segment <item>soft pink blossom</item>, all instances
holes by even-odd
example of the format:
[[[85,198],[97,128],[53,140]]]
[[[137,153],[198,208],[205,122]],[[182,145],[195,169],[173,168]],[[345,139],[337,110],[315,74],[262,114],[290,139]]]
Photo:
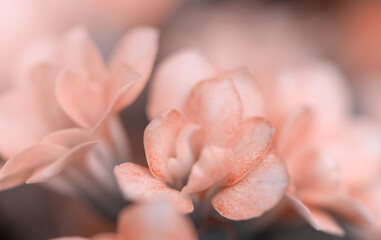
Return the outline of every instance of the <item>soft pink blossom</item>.
[[[77,25],[82,25],[86,26],[103,46],[109,46],[128,29],[142,24],[146,25],[157,26],[162,25],[170,14],[183,0],[83,0],[81,1],[69,0],[62,1],[58,0],[13,1],[5,0],[0,2],[0,34],[5,37],[0,38],[0,92],[13,86],[17,85],[20,77],[20,62],[24,61],[25,52],[30,51],[30,46],[40,44],[41,39],[48,38],[60,34]]]
[[[352,108],[351,98],[345,81],[335,65],[317,57],[300,30],[300,25],[287,9],[281,7],[275,8],[228,3],[212,10],[203,8],[184,9],[182,16],[171,27],[164,39],[167,44],[163,46],[165,52],[172,51],[182,46],[196,45],[201,48],[212,62],[218,75],[229,69],[246,65],[255,80],[248,84],[256,87],[256,91],[251,90],[262,102],[262,111],[257,113],[271,121],[277,131],[273,144],[287,164],[290,180],[287,198],[301,215],[315,228],[326,232],[341,235],[343,231],[334,218],[339,217],[347,222],[354,224],[370,223],[371,215],[366,203],[348,191],[347,183],[341,177],[343,171],[341,165],[348,163],[339,159],[333,146],[348,145],[339,138],[343,133],[357,131],[347,127]],[[159,98],[163,91],[157,82],[153,82],[147,112],[152,117],[156,108],[163,110],[171,106],[180,107],[182,97],[187,95],[187,91],[167,92],[166,98]],[[205,71],[205,65],[211,65],[204,57],[198,57],[198,63],[182,61],[187,66],[191,69],[189,74],[204,74],[208,77],[213,77],[216,73]],[[187,74],[178,74],[182,80],[174,82],[178,84],[186,81],[184,90],[194,83],[186,78]],[[204,22],[197,28],[190,29],[183,27],[195,22]],[[245,98],[243,94],[241,98],[244,106],[255,106]],[[377,106],[374,97],[364,106]],[[179,70],[181,58],[171,60],[177,64]],[[158,71],[157,76],[169,76],[163,71]],[[362,163],[361,158],[352,156],[355,162]],[[366,152],[365,148],[353,150],[357,152]],[[346,153],[351,155],[351,150],[346,149]],[[374,157],[366,160],[372,162]]]
[[[239,92],[247,90],[243,87],[251,76],[245,69],[241,69],[225,73],[208,80],[205,72],[210,69],[201,62],[198,53],[193,51],[185,51],[163,62],[154,78],[154,83],[148,112],[150,116],[161,111],[146,128],[144,136],[144,143],[149,170],[133,163],[127,163],[116,167],[115,171],[120,187],[126,198],[134,200],[142,200],[165,195],[175,202],[182,212],[192,212],[193,206],[188,194],[200,197],[206,194],[216,192],[211,201],[212,205],[222,215],[235,221],[259,216],[272,207],[280,200],[288,183],[288,178],[285,166],[279,155],[271,146],[274,130],[270,122],[260,117],[246,116]],[[257,98],[247,95],[251,101]]]
[[[367,222],[372,218],[364,205],[358,198],[347,191],[346,180],[341,175],[340,161],[332,146],[343,144],[343,140],[335,136],[347,131],[346,124],[350,109],[350,98],[344,82],[340,74],[333,65],[322,61],[313,60],[309,59],[296,61],[282,69],[274,68],[274,73],[261,75],[267,78],[255,81],[247,70],[242,69],[229,76],[236,86],[244,107],[244,112],[251,112],[253,116],[260,115],[267,117],[275,126],[278,131],[273,142],[273,147],[278,150],[286,162],[291,184],[288,189],[287,198],[297,211],[309,221],[316,229],[339,235],[343,234],[343,230],[336,222],[333,216],[323,209],[330,209],[330,211],[352,223]],[[218,70],[196,51],[188,50],[174,55],[162,64],[156,73],[152,86],[147,111],[149,116],[153,116],[157,112],[170,108],[182,109],[186,106],[183,99],[188,96],[191,88],[204,78],[223,76],[232,71]],[[173,86],[170,90],[161,86],[165,85]],[[176,68],[176,74],[170,70]],[[165,93],[166,98],[160,98]],[[196,109],[201,112],[201,107]],[[357,158],[353,161],[361,161]]]
[[[47,54],[46,63],[36,62],[29,76],[20,87],[14,88],[1,95],[0,104],[0,129],[4,133],[0,139],[1,145],[0,153],[6,160],[0,171],[1,189],[12,187],[26,181],[32,183],[45,181],[55,176],[69,165],[84,166],[94,172],[97,178],[102,178],[105,174],[99,171],[101,165],[111,169],[117,157],[126,159],[128,144],[117,115],[120,110],[132,103],[144,87],[150,74],[157,50],[158,33],[156,29],[145,27],[134,28],[125,36],[112,56],[108,66],[104,64],[102,57],[84,29],[79,27],[71,30],[63,37],[54,42],[52,50]],[[85,155],[96,142],[100,142],[87,159]],[[67,183],[59,180],[57,187],[68,188]],[[102,157],[106,162],[100,163]],[[102,184],[108,182],[103,179]]]

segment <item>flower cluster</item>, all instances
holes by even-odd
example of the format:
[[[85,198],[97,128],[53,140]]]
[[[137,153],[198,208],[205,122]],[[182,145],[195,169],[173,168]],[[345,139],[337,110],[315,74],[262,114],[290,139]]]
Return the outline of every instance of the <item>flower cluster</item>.
[[[56,23],[55,11],[63,13],[73,8],[56,9],[40,19],[53,20],[29,32],[23,29],[27,37],[11,44],[15,54],[7,63],[0,62],[0,191],[27,184],[36,184],[70,198],[87,203],[117,225],[115,232],[97,233],[89,238],[50,236],[57,240],[79,240],[196,239],[223,232],[245,239],[270,230],[276,225],[284,226],[293,221],[304,221],[316,230],[328,235],[343,236],[347,233],[375,240],[381,231],[381,123],[369,114],[356,112],[354,96],[339,65],[320,56],[306,42],[296,22],[282,10],[271,10],[261,6],[252,24],[251,12],[228,4],[214,13],[206,13],[214,20],[202,26],[205,6],[198,9],[186,8],[181,16],[187,20],[187,11],[196,11],[201,19],[190,18],[198,27],[196,37],[187,37],[189,47],[182,48],[181,32],[188,23],[176,22],[159,44],[160,29],[148,26],[136,26],[129,29],[109,55],[103,41],[97,42],[97,33],[104,37],[105,29],[93,32],[91,22],[99,17],[104,20],[109,31],[113,25],[115,32],[137,23],[156,22],[164,18],[145,7],[151,1],[131,1],[131,6],[153,15],[140,20],[142,13],[128,21],[121,20],[126,5],[99,1],[81,3],[93,13],[86,14],[78,9],[72,23],[83,22],[88,26]],[[146,112],[148,122],[134,125],[123,119],[122,114],[132,105]],[[361,97],[371,112],[380,113],[375,96]],[[178,2],[161,0],[163,15]],[[33,16],[46,12],[38,8],[34,12],[30,6],[25,8]],[[141,137],[126,132],[134,128],[138,130],[142,124]],[[139,104],[138,97],[147,95],[147,104]],[[137,157],[140,144],[144,150],[144,159]],[[175,45],[177,50],[169,55],[167,50]],[[14,9],[19,5],[7,3],[7,8]],[[9,43],[0,41],[0,50]],[[156,65],[156,56],[163,50]],[[368,92],[364,86],[359,93]],[[143,91],[149,81],[148,91]]]

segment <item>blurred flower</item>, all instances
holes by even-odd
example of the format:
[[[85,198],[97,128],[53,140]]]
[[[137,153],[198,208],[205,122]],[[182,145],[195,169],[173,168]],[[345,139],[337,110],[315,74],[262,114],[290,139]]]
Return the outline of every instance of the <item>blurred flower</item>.
[[[144,139],[147,160],[151,173],[143,167],[131,163],[127,163],[116,167],[115,171],[120,186],[126,198],[137,200],[165,194],[176,202],[182,201],[184,207],[179,206],[183,212],[189,212],[194,209],[188,200],[184,199],[184,194],[194,194],[198,193],[201,198],[215,193],[211,200],[213,206],[222,215],[231,219],[240,220],[259,216],[272,207],[281,199],[284,190],[288,183],[288,178],[284,164],[277,153],[270,147],[274,131],[271,123],[262,118],[251,116],[243,119],[244,110],[238,89],[248,90],[234,85],[242,87],[248,76],[246,70],[239,70],[225,73],[233,78],[232,80],[222,75],[210,80],[205,80],[201,77],[210,66],[204,64],[197,52],[191,51],[182,52],[163,62],[154,78],[154,83],[151,94],[149,109],[153,112],[159,112],[166,108],[175,108],[161,113],[146,127]],[[166,183],[174,188],[167,187]]]
[[[165,202],[160,201],[156,202],[153,202],[141,204],[137,204],[125,208],[119,215],[116,233],[104,233],[96,235],[90,238],[74,237],[64,237],[54,239],[56,240],[83,240],[87,239],[96,240],[123,240],[127,239],[132,240],[144,240],[148,239],[167,240],[175,240],[180,239],[189,240],[193,240],[197,239],[197,234],[192,223],[185,217],[177,213],[171,205]]]
[[[32,65],[32,74],[20,86],[2,94],[0,101],[0,128],[3,133],[10,133],[2,135],[0,152],[6,161],[0,170],[1,188],[3,189],[15,186],[24,182],[32,183],[43,182],[54,177],[68,167],[67,176],[61,174],[48,184],[55,183],[54,189],[73,194],[79,186],[92,194],[100,189],[109,187],[113,185],[112,169],[115,163],[128,160],[128,145],[124,131],[117,115],[120,110],[132,103],[144,87],[150,74],[157,50],[158,33],[156,29],[145,27],[140,27],[132,30],[124,37],[111,59],[109,66],[106,68],[100,54],[83,28],[75,28],[68,32],[66,36],[53,42],[51,50],[46,53],[44,49],[33,51],[38,55],[45,55],[47,64],[40,64],[39,57]],[[87,153],[96,142],[99,142],[88,156]],[[73,181],[80,185],[73,185]]]
[[[63,32],[76,25],[85,25],[93,34],[102,45],[105,52],[105,46],[109,46],[128,29],[135,26],[143,24],[156,26],[160,26],[182,0],[113,0],[109,1],[101,0],[85,0],[81,1],[69,0],[50,0],[20,1],[5,0],[0,2],[0,34],[7,37],[0,38],[0,92],[15,85],[15,81],[17,81],[20,61],[23,61],[25,51],[28,51],[29,46],[40,42],[41,39],[54,36]]]

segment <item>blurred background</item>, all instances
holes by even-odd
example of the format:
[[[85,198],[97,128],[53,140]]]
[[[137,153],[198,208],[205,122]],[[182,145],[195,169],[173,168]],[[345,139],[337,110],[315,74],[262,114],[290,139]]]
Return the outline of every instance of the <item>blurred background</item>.
[[[80,1],[69,0],[1,0],[0,5],[0,93],[18,84],[20,77],[20,61],[27,59],[29,48],[42,38],[60,34],[72,26],[83,25],[88,28],[106,59],[120,36],[130,28],[141,24],[155,26],[161,29],[158,63],[167,56],[184,47],[196,47],[200,49],[221,68],[229,68],[245,64],[259,77],[266,74],[263,69],[272,64],[280,65],[307,56],[322,59],[336,64],[347,81],[347,85],[353,94],[353,114],[366,114],[375,118],[381,123],[381,108],[379,104],[381,97],[381,0],[348,0],[344,1],[326,0],[182,0],[87,0]],[[37,185],[27,185],[0,192],[0,239],[19,240],[45,239],[65,235],[91,236],[95,233],[114,230],[114,219],[104,219],[94,208],[78,200],[69,198],[49,191]],[[131,141],[134,159],[144,165],[143,132],[148,122],[145,112],[147,89],[135,103],[120,114]],[[314,230],[300,219],[286,226],[280,224],[262,229],[256,239],[337,239]],[[221,239],[221,236],[213,235],[212,230],[207,230],[201,235],[201,239]],[[355,239],[349,234],[343,239]],[[245,236],[249,239],[255,239],[250,236]]]

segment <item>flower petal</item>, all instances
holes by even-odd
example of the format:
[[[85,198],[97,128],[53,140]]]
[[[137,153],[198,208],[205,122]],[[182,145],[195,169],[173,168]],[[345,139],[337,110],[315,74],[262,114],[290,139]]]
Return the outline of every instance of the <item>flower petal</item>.
[[[44,118],[43,110],[38,103],[38,98],[35,93],[27,90],[11,90],[1,94],[0,101],[0,131],[2,135],[0,139],[0,151],[4,158],[7,159],[26,148],[38,142],[46,134],[50,132],[49,127]]]
[[[88,80],[88,76],[83,72],[78,70],[69,70],[62,72],[58,78],[56,85],[56,93],[58,101],[62,108],[69,117],[78,124],[83,127],[89,128],[94,126],[97,121],[106,110],[108,101],[104,92],[105,90],[100,84],[95,82],[93,83]]]
[[[122,85],[118,90],[112,97],[110,101],[109,100],[108,105],[102,115],[100,115],[94,127],[94,131],[100,130],[99,129],[106,120],[108,120],[111,115],[114,114],[114,115],[118,113],[118,111],[123,110],[118,107],[124,105],[120,105],[122,100],[124,96],[128,95],[129,91],[133,88],[136,81],[139,77],[139,75],[134,74],[136,73],[131,72],[128,77],[131,80],[126,80],[126,84]]]
[[[200,159],[194,164],[190,174],[189,179],[187,185],[183,188],[182,193],[193,193],[203,191],[224,178],[230,172],[232,163],[233,155],[232,150],[214,146],[210,146],[204,148],[201,153]]]
[[[247,68],[241,68],[239,69],[235,69],[224,73],[220,76],[232,79],[238,91],[242,101],[244,112],[243,118],[245,119],[249,117],[259,116],[263,116],[263,100],[258,86],[256,81]]]
[[[356,188],[363,189],[374,183],[379,181],[380,177],[381,164],[380,160],[381,152],[381,131],[379,123],[374,122],[369,119],[363,118],[356,118],[341,125],[339,129],[332,134],[332,137],[325,142],[328,149],[338,161],[340,172],[341,181],[350,188]]]
[[[224,217],[234,220],[242,220],[260,216],[266,211],[275,206],[279,202],[283,195],[284,191],[288,184],[288,176],[285,164],[277,153],[271,149],[265,157],[240,181],[234,185],[226,187],[217,193],[212,199],[212,204],[217,211]]]
[[[53,144],[57,144],[62,145],[68,148],[71,148],[81,143],[91,140],[91,136],[89,131],[83,129],[77,128],[71,128],[69,129],[65,129],[54,132],[45,136],[41,141],[41,143]]]
[[[350,96],[347,84],[335,65],[322,61],[304,61],[303,63],[283,70],[272,86],[272,90],[278,98],[276,101],[271,101],[273,109],[271,111],[273,115],[270,119],[279,119],[292,109],[301,106],[308,106],[318,117],[319,124],[330,127],[334,124],[340,123],[346,115],[350,112],[351,106]]]
[[[0,171],[0,179],[2,179],[24,173],[28,171],[31,171],[38,167],[40,167],[46,164],[53,162],[58,159],[62,156],[67,153],[68,149],[60,145],[52,144],[37,144],[27,148],[21,152],[15,155],[6,162]]]
[[[133,163],[125,163],[115,167],[114,172],[116,176],[118,183],[122,193],[126,199],[130,199],[136,201],[142,200],[145,201],[150,201],[161,198],[166,199],[174,203],[178,210],[184,213],[188,213],[193,211],[193,207],[192,200],[188,197],[175,190],[170,188],[162,181],[152,176],[147,168],[141,166]]]
[[[195,86],[190,93],[184,105],[184,115],[193,123],[201,126],[200,133],[204,142],[203,145],[215,145],[224,147],[229,145],[234,138],[242,118],[242,104],[238,93],[232,80],[221,78],[202,81]]]
[[[276,148],[282,155],[285,159],[288,159],[288,154],[292,154],[294,149],[299,149],[294,147],[295,145],[308,144],[308,137],[310,133],[313,126],[313,115],[311,109],[304,107],[297,107],[290,111],[287,115],[285,120],[280,128],[280,132],[276,135]]]
[[[184,127],[177,136],[175,144],[176,152],[176,158],[170,158],[167,163],[167,169],[169,174],[172,178],[172,183],[177,182],[182,183],[190,173],[192,166],[195,160],[195,158],[192,146],[192,142],[191,140],[195,133],[199,130],[199,126],[190,124]]]
[[[326,209],[349,222],[359,224],[367,224],[371,223],[374,217],[370,211],[359,201],[340,192],[336,192],[336,194],[319,194],[317,193],[313,194],[309,194],[302,198],[304,202]]]
[[[127,33],[122,40],[111,57],[110,68],[111,75],[114,76],[120,72],[120,68],[126,68],[126,66],[130,66],[135,71],[140,74],[140,78],[136,82],[131,90],[121,99],[117,109],[122,109],[134,101],[143,89],[151,73],[158,49],[159,30],[151,27],[136,27]]]
[[[215,76],[216,71],[212,65],[202,56],[198,50],[192,49],[186,49],[173,55],[161,63],[158,67],[158,69],[153,78],[149,93],[149,97],[147,107],[147,114],[150,119],[152,119],[161,112],[168,109],[175,109],[180,110],[182,107],[190,91],[198,82]]]
[[[167,161],[176,154],[175,149],[175,145],[176,139],[180,132],[185,126],[185,119],[180,113],[175,110],[169,110],[161,114],[152,121],[149,124],[145,130],[144,135],[144,144],[147,161],[150,169],[153,175],[160,179],[164,181],[170,181],[171,177],[167,170]]]
[[[293,206],[298,213],[308,222],[309,222],[311,226],[315,228],[316,230],[339,236],[343,236],[345,234],[344,231],[338,224],[330,215],[319,210],[315,208],[308,207],[302,203],[302,202],[292,195],[290,194],[286,194],[286,197]]]
[[[74,147],[61,157],[55,161],[50,164],[41,167],[33,171],[33,172],[26,182],[27,183],[32,183],[43,182],[55,176],[63,170],[69,164],[74,161],[83,161],[86,159],[86,155],[92,148],[97,142],[92,140],[91,142],[87,142],[77,145],[79,146]]]
[[[336,193],[340,186],[340,172],[337,164],[334,158],[329,153],[319,149],[309,149],[289,158],[287,162],[287,166],[291,181],[294,186],[296,186],[297,190],[307,195],[315,193],[321,194],[324,192],[330,195]]]
[[[252,168],[261,161],[261,160],[266,154],[271,144],[275,131],[273,127],[270,122],[262,118],[257,117],[255,118],[250,118],[244,121],[241,126],[236,136],[235,142],[233,144],[233,152],[235,156],[233,162],[231,172],[227,178],[226,185],[231,185],[237,182],[245,176],[250,170]]]
[[[169,240],[176,240],[180,239],[187,240],[194,240],[198,239],[197,236],[196,231],[191,221],[184,216],[177,213],[171,205],[165,202],[159,201],[159,202],[140,204],[125,208],[119,216],[117,230],[121,239],[146,240],[146,239]]]
[[[22,184],[25,183],[26,180],[30,174],[29,172],[24,172],[26,173],[22,173],[10,176],[0,180],[0,191],[12,188]]]
[[[56,91],[56,74],[52,66],[48,64],[39,64],[32,68],[30,76],[32,87],[35,92],[37,97],[39,101],[38,104],[43,110],[43,114],[44,118],[52,131],[60,129],[65,128],[74,124],[68,116],[64,112],[59,104],[57,100]]]
[[[95,81],[99,82],[103,81],[106,77],[106,70],[104,62],[102,57],[96,45],[95,45],[86,29],[80,26],[71,29],[64,37],[61,48],[59,49],[58,62],[59,65],[63,66],[64,69],[84,71],[88,76],[91,81]]]

